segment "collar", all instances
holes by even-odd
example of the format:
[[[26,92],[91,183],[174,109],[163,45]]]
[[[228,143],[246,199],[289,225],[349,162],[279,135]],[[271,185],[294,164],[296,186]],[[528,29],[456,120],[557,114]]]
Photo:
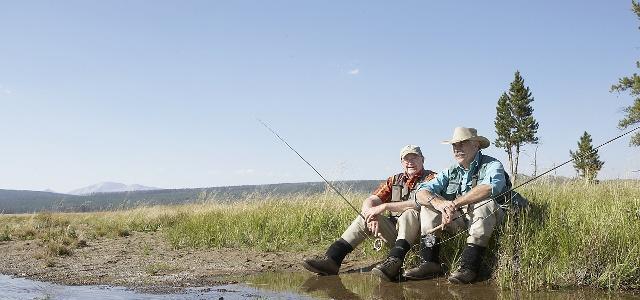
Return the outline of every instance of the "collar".
[[[473,161],[470,163],[469,170],[464,169],[464,167],[460,164],[457,166],[460,170],[464,172],[474,170],[474,166],[476,168],[480,167],[478,166],[481,155],[482,155],[480,149],[476,154]]]

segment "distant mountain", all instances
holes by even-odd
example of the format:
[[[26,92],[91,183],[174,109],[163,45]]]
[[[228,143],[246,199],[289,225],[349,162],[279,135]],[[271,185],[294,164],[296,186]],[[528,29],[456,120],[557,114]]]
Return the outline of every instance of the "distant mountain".
[[[149,187],[136,184],[128,185],[122,183],[110,182],[103,182],[78,189],[68,192],[68,194],[75,195],[89,195],[99,193],[125,192],[138,191],[157,190],[161,190],[161,188],[153,187]]]
[[[97,192],[80,196],[76,195],[29,191],[5,190],[0,189],[0,214],[30,213],[44,211],[71,212],[81,212],[132,208],[141,205],[161,205],[206,202],[232,203],[239,201],[247,201],[280,198],[290,199],[294,201],[316,194],[326,192],[333,195],[333,191],[322,182],[304,182],[302,183],[287,183],[260,185],[230,186],[182,189],[166,189],[112,192]],[[353,201],[361,201],[361,199],[351,199],[349,193],[371,193],[384,180],[355,180],[351,181],[334,181],[333,185]]]

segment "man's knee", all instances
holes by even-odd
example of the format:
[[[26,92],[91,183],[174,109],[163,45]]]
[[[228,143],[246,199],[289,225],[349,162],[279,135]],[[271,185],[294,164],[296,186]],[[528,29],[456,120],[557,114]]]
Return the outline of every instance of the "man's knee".
[[[420,221],[420,215],[418,211],[413,209],[410,209],[403,212],[402,214],[398,219],[398,234],[397,239],[404,239],[411,244],[415,244],[418,238],[421,226]]]
[[[421,230],[423,234],[427,231],[436,227],[441,224],[441,216],[440,212],[431,207],[427,207],[423,206],[420,212],[420,217],[419,215],[421,226]]]

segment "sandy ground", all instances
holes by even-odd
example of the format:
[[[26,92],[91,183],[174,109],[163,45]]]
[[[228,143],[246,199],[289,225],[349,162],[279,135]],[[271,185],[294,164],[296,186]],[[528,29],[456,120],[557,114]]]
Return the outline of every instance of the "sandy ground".
[[[3,258],[0,262],[0,273],[36,280],[68,285],[102,285],[123,286],[140,290],[162,292],[173,292],[188,287],[213,286],[223,284],[236,283],[231,277],[253,274],[261,272],[284,271],[298,272],[303,270],[300,263],[304,258],[318,253],[263,252],[245,249],[208,249],[204,250],[184,249],[176,250],[158,233],[136,233],[126,237],[100,239],[88,242],[86,247],[74,249],[72,255],[52,258],[41,258],[44,250],[39,241],[10,241],[0,242],[0,252]],[[370,266],[374,262],[358,257],[358,253],[353,253],[342,267],[340,272],[347,272]]]

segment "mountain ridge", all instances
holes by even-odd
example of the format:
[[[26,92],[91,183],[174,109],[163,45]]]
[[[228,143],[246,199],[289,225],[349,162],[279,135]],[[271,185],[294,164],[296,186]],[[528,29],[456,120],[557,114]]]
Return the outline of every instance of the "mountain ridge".
[[[123,192],[127,192],[146,190],[161,190],[162,188],[144,186],[139,184],[124,184],[124,183],[105,181],[107,182],[102,182],[70,191],[66,194],[75,195],[88,195],[98,193]]]

